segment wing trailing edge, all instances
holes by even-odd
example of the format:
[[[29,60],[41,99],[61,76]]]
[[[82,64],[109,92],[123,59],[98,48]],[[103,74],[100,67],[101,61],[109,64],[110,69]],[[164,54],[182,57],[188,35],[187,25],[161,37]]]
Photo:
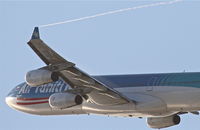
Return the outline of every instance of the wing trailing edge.
[[[49,47],[40,39],[39,32],[39,28],[35,26],[30,42],[29,40],[28,44],[33,50],[47,65],[46,67],[50,68],[53,71],[57,70],[57,74],[68,84],[72,87],[73,90],[78,90],[83,92],[81,96],[87,95],[91,101],[97,104],[102,105],[114,105],[130,103],[135,103],[135,101],[131,100],[117,91],[105,85],[99,81],[93,78],[89,75],[76,67],[75,64],[66,60]]]

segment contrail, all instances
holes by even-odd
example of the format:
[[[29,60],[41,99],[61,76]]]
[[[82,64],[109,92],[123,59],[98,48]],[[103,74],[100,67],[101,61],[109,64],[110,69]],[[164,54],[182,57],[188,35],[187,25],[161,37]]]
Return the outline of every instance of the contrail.
[[[60,22],[59,22],[48,24],[38,26],[41,27],[39,28],[52,26],[63,24],[74,22],[85,20],[98,17],[101,16],[103,16],[113,14],[120,13],[122,12],[134,10],[144,8],[159,6],[163,5],[167,5],[172,4],[183,1],[184,0],[175,0],[171,1],[161,2],[155,3],[142,5],[129,8],[120,9],[118,10],[110,11],[106,12],[93,15],[79,18],[75,19],[68,20]]]

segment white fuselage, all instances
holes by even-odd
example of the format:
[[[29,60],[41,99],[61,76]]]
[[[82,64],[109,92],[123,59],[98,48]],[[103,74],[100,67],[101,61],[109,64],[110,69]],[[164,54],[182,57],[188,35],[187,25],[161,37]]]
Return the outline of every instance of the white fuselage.
[[[37,97],[31,98],[27,98],[27,95],[33,95],[30,90],[23,90],[24,93],[26,93],[26,98],[23,97],[23,93],[19,98],[19,95],[11,96],[6,97],[6,103],[11,107],[20,111],[33,114],[42,115],[52,115],[75,114],[98,114],[115,116],[148,117],[159,117],[171,115],[180,112],[185,112],[200,111],[200,88],[188,87],[164,86],[143,86],[145,87],[139,86],[141,87],[130,87],[116,88],[116,90],[124,95],[129,98],[137,102],[136,104],[131,103],[127,104],[117,105],[97,105],[93,103],[87,102],[85,99],[82,104],[83,105],[79,105],[72,107],[64,109],[52,109],[48,102],[48,97],[38,98]],[[17,93],[22,92],[23,86],[14,92]],[[48,85],[51,86],[51,84]]]

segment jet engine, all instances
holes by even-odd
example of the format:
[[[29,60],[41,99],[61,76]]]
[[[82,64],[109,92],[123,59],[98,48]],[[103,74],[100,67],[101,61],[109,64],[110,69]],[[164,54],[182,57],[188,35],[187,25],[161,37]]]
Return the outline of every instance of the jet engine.
[[[155,117],[149,118],[147,118],[147,122],[149,127],[158,129],[172,126],[177,125],[180,123],[180,116],[176,115],[171,115],[173,116],[163,117],[157,117],[153,118]]]
[[[25,77],[26,83],[30,86],[37,86],[45,84],[52,82],[57,81],[59,78],[55,72],[52,72],[48,70],[44,69],[39,69],[37,70],[33,70],[28,72]]]
[[[82,104],[83,100],[81,96],[79,95],[72,94],[70,93],[56,93],[52,94],[49,98],[49,106],[50,104],[51,108],[56,109],[62,109],[71,107]]]

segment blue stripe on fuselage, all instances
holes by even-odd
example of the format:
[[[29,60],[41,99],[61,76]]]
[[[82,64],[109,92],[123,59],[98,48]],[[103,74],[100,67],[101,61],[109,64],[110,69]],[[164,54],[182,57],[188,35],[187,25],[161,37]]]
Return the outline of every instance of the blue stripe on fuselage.
[[[176,73],[158,74],[146,74],[128,75],[117,75],[99,76],[94,76],[94,78],[98,80],[108,86],[114,88],[126,87],[130,87],[149,86],[182,86],[195,87],[200,88],[200,73],[194,72],[196,73]]]
[[[101,82],[109,87],[116,88],[128,87],[153,86],[179,86],[200,88],[200,73],[169,73],[167,74],[147,74],[127,75],[118,75],[98,76],[94,76],[92,77]],[[55,82],[43,85],[36,87],[31,87],[24,83],[21,84],[16,87],[10,92],[9,96],[20,97],[34,98],[36,97],[40,98],[41,97],[48,97],[52,94],[58,92],[62,92],[68,89],[70,87],[64,81],[60,80]]]

